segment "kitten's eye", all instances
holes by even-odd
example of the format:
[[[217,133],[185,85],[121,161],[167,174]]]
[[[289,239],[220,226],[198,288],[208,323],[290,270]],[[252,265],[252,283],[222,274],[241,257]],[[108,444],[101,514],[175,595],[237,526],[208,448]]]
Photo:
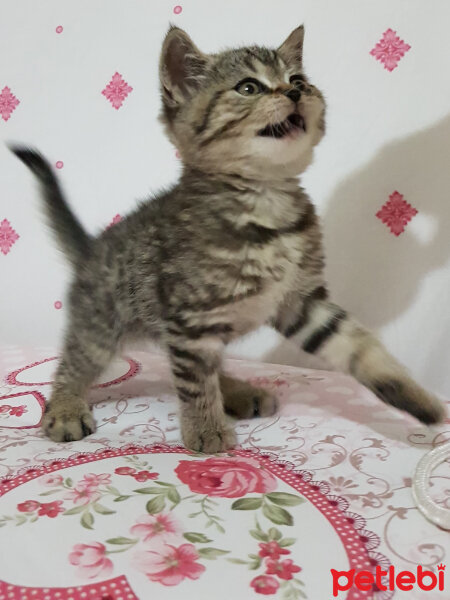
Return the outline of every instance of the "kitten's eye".
[[[297,88],[300,89],[304,83],[304,78],[300,75],[295,75],[289,78],[291,79],[289,80],[292,85]]]
[[[258,81],[254,79],[247,79],[240,82],[235,88],[236,91],[242,95],[246,96],[250,96],[259,94],[264,91],[263,85]]]

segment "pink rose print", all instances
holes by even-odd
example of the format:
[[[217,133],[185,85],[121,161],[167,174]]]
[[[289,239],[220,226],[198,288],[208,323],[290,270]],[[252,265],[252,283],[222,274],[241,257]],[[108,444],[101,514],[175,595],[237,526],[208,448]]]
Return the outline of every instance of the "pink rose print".
[[[141,471],[133,475],[134,479],[139,482],[144,482],[148,480],[153,480],[158,478],[159,477],[159,473],[151,473],[147,471]]]
[[[57,474],[50,474],[40,478],[40,482],[41,484],[49,487],[53,487],[61,485],[63,481],[63,477],[61,475]]]
[[[261,575],[256,577],[251,581],[250,585],[254,588],[255,592],[261,594],[266,595],[270,595],[274,594],[278,591],[279,587],[279,582],[273,577],[265,575]]]
[[[77,485],[74,489],[71,490],[63,497],[68,500],[72,500],[74,504],[79,505],[86,505],[91,502],[95,502],[101,497],[101,493],[97,491],[96,487],[92,487],[81,485],[82,486]]]
[[[90,544],[77,544],[73,547],[73,551],[69,555],[69,563],[78,567],[77,571],[79,576],[91,579],[96,577],[101,574],[106,577],[112,572],[113,565],[110,559],[106,558],[106,549],[104,545],[98,542],[93,542]]]
[[[57,169],[62,169],[64,165],[63,161],[60,161],[60,160],[56,162],[55,165]]]
[[[131,475],[136,472],[136,469],[131,467],[118,467],[115,469],[115,473],[119,475]]]
[[[270,559],[267,559],[266,564],[266,574],[271,575],[277,575],[281,579],[285,580],[289,580],[293,579],[293,574],[301,571],[301,567],[294,564],[292,560],[288,559],[282,561],[278,561]]]
[[[265,557],[269,557],[273,559],[279,559],[281,555],[290,554],[290,551],[286,549],[279,546],[278,542],[274,541],[271,541],[267,543],[260,543],[259,546],[260,547],[259,556],[263,558]]]
[[[102,474],[98,475],[90,473],[85,475],[79,482],[77,488],[78,486],[89,487],[97,487],[101,485],[111,484],[111,475],[107,474]]]
[[[31,500],[29,500],[24,502],[17,505],[17,510],[20,512],[34,512],[35,510],[39,508],[40,504],[39,502]]]
[[[5,404],[0,406],[0,414],[5,413],[9,413],[9,412],[12,408],[12,406],[7,404]]]
[[[134,565],[148,577],[152,581],[158,582],[166,586],[170,586],[177,585],[186,578],[193,580],[198,579],[205,570],[205,567],[197,562],[199,556],[193,544],[183,544],[178,547],[166,544],[157,550],[147,550],[141,551],[134,556]]]
[[[110,101],[113,107],[117,110],[121,107],[124,101],[128,95],[133,89],[122,77],[118,72],[116,72],[107,86],[103,89],[101,93]]]
[[[62,33],[63,29],[64,28],[60,25],[58,26],[57,26],[55,30],[58,34]]]
[[[39,508],[38,515],[43,516],[47,516],[51,518],[55,518],[59,514],[65,510],[62,506],[63,502],[61,501],[55,501],[48,503],[42,503]]]
[[[143,542],[147,542],[156,539],[166,541],[174,535],[179,533],[180,529],[174,517],[170,514],[160,513],[156,515],[146,515],[137,520],[137,524],[132,527],[131,530],[132,535],[142,538]]]
[[[54,308],[58,310],[62,308],[62,302],[58,300],[54,302]]]
[[[26,413],[27,411],[27,409],[25,405],[19,405],[21,406],[11,407],[10,411],[10,415],[19,417]]]
[[[181,461],[174,471],[182,482],[188,485],[192,492],[212,496],[231,498],[241,497],[251,492],[264,493],[274,491],[277,486],[276,480],[271,473],[263,469],[257,461],[251,458],[229,457],[224,458],[211,458],[201,461]]]
[[[178,5],[176,5],[173,10],[174,14],[178,14],[177,15],[181,13],[182,11],[182,6]]]

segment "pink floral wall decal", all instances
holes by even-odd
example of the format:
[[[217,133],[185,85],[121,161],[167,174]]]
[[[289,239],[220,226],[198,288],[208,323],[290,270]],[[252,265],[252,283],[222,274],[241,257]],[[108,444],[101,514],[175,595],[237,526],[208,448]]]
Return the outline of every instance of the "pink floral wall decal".
[[[133,89],[122,77],[117,71],[113,76],[111,80],[106,87],[102,90],[102,94],[110,101],[112,105],[116,110],[120,108],[128,95]]]
[[[7,121],[20,102],[14,95],[11,91],[9,87],[5,86],[0,94],[0,115],[4,121]]]
[[[404,55],[411,47],[397,36],[396,32],[389,28],[384,33],[380,40],[370,52],[371,55],[384,64],[384,68],[390,71],[394,70],[398,65],[399,62]]]
[[[398,191],[394,191],[389,197],[389,199],[376,214],[377,217],[384,223],[385,223],[394,235],[399,236],[404,230],[409,221],[416,215],[418,211],[410,205]]]
[[[17,233],[11,226],[10,222],[5,218],[0,224],[0,251],[5,255],[9,253],[13,245],[20,237]]]

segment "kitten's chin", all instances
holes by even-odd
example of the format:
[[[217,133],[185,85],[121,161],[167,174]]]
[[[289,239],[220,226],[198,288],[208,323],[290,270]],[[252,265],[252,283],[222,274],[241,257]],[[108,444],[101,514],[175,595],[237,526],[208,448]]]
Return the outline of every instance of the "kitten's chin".
[[[295,137],[284,137],[280,139],[263,138],[259,137],[252,141],[252,153],[257,162],[262,173],[276,173],[288,177],[294,177],[304,172],[311,163],[313,159],[313,147],[310,137],[303,132],[294,133]]]

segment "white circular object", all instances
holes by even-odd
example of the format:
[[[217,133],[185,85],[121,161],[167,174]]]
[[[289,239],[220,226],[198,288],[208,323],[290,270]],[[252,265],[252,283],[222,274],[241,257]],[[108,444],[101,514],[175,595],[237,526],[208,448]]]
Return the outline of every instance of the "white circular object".
[[[418,508],[427,519],[433,523],[446,530],[450,530],[450,510],[440,506],[433,501],[428,492],[428,481],[433,470],[440,464],[450,457],[450,442],[446,442],[427,453],[420,461],[417,466],[412,486],[412,490],[413,496]]]

